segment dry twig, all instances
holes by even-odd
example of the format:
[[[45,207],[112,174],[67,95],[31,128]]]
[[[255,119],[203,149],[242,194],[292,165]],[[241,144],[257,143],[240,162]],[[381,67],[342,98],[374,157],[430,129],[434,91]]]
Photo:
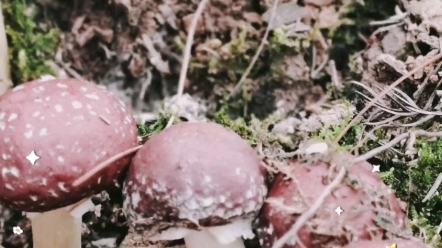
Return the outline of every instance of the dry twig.
[[[184,52],[183,61],[180,73],[177,92],[177,100],[183,95],[186,78],[187,73],[190,61],[191,51],[192,46],[194,37],[199,20],[205,7],[210,0],[201,0],[191,22],[188,33]],[[167,124],[166,128],[172,125],[175,117],[172,115]]]

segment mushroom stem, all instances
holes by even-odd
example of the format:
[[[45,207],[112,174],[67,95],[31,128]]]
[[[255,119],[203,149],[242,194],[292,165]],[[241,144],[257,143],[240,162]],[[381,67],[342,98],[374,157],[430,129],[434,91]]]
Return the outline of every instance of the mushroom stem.
[[[86,212],[90,210],[91,204],[93,207],[93,203],[88,198],[86,201],[82,201],[76,204],[50,211],[35,215],[32,213],[28,215],[31,219],[33,238],[33,247],[36,248],[81,248],[82,220],[82,215]]]
[[[205,230],[201,230],[203,231],[192,231],[187,235],[184,238],[186,248],[208,248],[206,247],[215,248],[245,248],[245,246],[242,238],[241,237],[236,239],[228,244],[222,244],[218,242],[212,234]]]

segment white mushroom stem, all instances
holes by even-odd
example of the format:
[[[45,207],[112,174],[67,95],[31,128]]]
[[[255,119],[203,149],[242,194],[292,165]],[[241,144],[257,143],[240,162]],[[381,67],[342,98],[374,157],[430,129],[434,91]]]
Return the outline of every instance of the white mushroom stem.
[[[215,248],[245,248],[245,246],[242,238],[250,239],[254,237],[254,234],[251,228],[251,219],[240,219],[234,221],[230,224],[222,226],[207,227],[200,231],[192,230],[184,228],[170,228],[150,238],[151,241],[166,240],[174,240],[184,238],[186,248],[208,248],[206,247]]]
[[[83,214],[93,209],[94,205],[89,198],[76,204],[39,214],[40,213],[25,213],[31,219],[33,238],[33,248],[81,248],[82,220]]]
[[[222,244],[217,241],[213,236],[212,234],[207,231],[203,230],[204,231],[194,231],[190,232],[187,236],[184,237],[186,248],[208,248],[206,247],[215,248],[245,248],[245,246],[242,238],[241,237],[236,239],[232,242],[228,244]]]

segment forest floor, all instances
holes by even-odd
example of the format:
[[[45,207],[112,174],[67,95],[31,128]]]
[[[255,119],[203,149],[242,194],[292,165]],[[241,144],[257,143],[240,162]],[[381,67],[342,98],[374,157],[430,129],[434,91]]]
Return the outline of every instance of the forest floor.
[[[139,118],[140,131],[144,137],[162,129],[173,114],[177,121],[210,119],[227,126],[261,149],[262,155],[271,163],[276,154],[292,152],[309,139],[316,138],[336,143],[356,155],[365,154],[370,163],[380,165],[382,178],[406,205],[410,228],[415,236],[434,247],[442,247],[440,232],[442,228],[442,197],[436,183],[442,168],[442,144],[437,133],[441,128],[441,102],[442,62],[442,2],[438,0],[280,0],[219,0],[203,1],[165,0],[94,0],[86,1],[38,0],[2,0],[2,10],[5,19],[11,82],[15,85],[49,74],[60,78],[73,77],[106,86],[132,108]],[[101,211],[87,213],[84,217],[83,247],[117,247],[129,232],[121,208],[122,200],[121,191],[114,189],[94,197],[94,202],[101,205]],[[6,248],[27,248],[32,242],[30,221],[20,212],[0,207],[0,243]],[[186,42],[189,37],[194,38],[190,53],[186,56]],[[24,232],[21,236],[13,233],[14,226],[20,226]],[[0,43],[0,66],[4,60]],[[250,241],[249,247],[256,247],[256,241]],[[204,8],[201,16],[197,11],[198,7]],[[3,73],[0,67],[0,83]]]

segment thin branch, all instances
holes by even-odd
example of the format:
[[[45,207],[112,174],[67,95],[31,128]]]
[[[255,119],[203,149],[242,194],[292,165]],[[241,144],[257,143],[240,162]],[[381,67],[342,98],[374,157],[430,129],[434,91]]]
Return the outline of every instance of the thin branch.
[[[201,17],[206,5],[211,0],[201,0],[195,13],[192,19],[186,41],[185,49],[184,51],[182,67],[181,68],[177,91],[177,100],[183,95],[186,78],[187,73],[190,61],[191,54],[191,50],[193,43],[194,38],[200,17]],[[167,124],[166,128],[172,125],[175,117],[172,115]]]
[[[302,227],[310,218],[314,216],[324,202],[327,197],[331,194],[334,189],[338,187],[341,183],[346,174],[346,168],[342,167],[337,175],[333,181],[329,184],[327,186],[315,202],[307,211],[300,215],[295,224],[282,236],[273,244],[272,248],[281,248],[291,239],[295,237],[296,239],[293,245],[300,241],[297,235],[297,234]]]

